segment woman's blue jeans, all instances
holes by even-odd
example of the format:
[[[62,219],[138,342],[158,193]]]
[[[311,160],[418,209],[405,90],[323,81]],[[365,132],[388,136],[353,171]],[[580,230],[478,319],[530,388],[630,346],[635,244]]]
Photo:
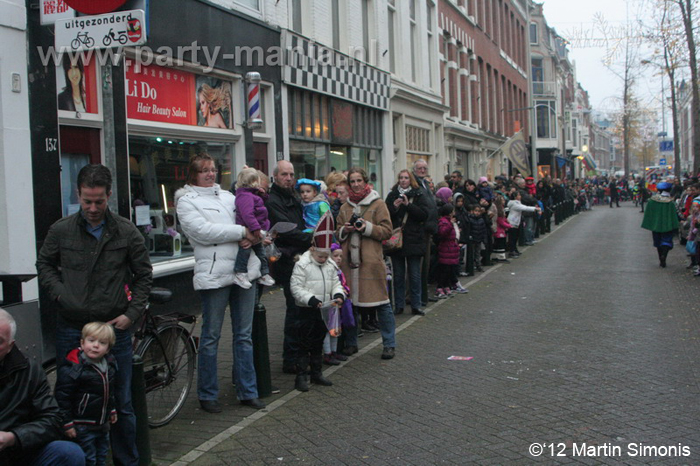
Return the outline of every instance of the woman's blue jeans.
[[[234,285],[217,289],[200,291],[203,308],[203,322],[200,340],[198,363],[198,396],[200,400],[213,401],[218,399],[218,373],[217,362],[218,346],[227,305],[230,309],[233,339],[232,346],[234,359],[232,371],[238,399],[243,400],[258,398],[256,375],[253,360],[252,329],[255,299],[255,295],[257,287],[254,281],[252,288],[246,290]]]
[[[392,256],[393,275],[395,308],[402,309],[405,307],[406,285],[406,272],[408,272],[408,277],[411,305],[413,309],[417,309],[421,308],[421,294],[422,290],[421,281],[421,262],[422,256],[410,256],[406,257],[400,256]]]

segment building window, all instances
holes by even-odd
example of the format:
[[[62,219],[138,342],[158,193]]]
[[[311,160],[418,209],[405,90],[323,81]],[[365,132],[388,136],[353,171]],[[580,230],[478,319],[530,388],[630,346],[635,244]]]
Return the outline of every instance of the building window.
[[[155,136],[129,136],[129,168],[131,192],[132,219],[143,235],[150,252],[152,262],[166,260],[174,256],[192,255],[192,248],[181,230],[174,203],[174,193],[187,183],[189,161],[191,156],[201,153],[207,153],[214,158],[217,171],[217,183],[227,190],[233,180],[232,162],[234,153],[233,143],[178,139]]]
[[[260,11],[260,0],[234,0],[234,2],[243,6],[253,9],[253,10]]]
[[[556,106],[556,101],[536,101],[535,105],[537,117],[537,137],[543,139],[556,138],[557,127]]]
[[[532,65],[532,72],[533,94],[536,95],[542,95],[544,92],[544,83],[543,81],[544,77],[543,62],[542,58],[537,58],[533,57],[531,61]]]
[[[327,96],[315,93],[307,92],[297,89],[289,88],[289,104],[288,108],[289,120],[289,134],[293,137],[313,140],[330,141],[329,118],[329,99]]]
[[[332,28],[332,47],[337,50],[340,50],[340,11],[339,0],[331,0]]]
[[[433,0],[427,0],[426,5],[427,36],[428,58],[428,63],[434,63],[434,48],[435,46],[433,30],[433,17],[434,9]],[[429,87],[432,88],[434,84],[433,79],[433,71],[432,66],[428,66],[427,71],[429,78]]]
[[[290,3],[292,9],[291,16],[292,21],[291,25],[291,29],[295,32],[302,34],[302,0],[291,0]]]
[[[369,55],[370,45],[370,30],[371,26],[370,15],[370,0],[361,0],[361,6],[362,28],[363,26],[362,36],[364,55],[364,61],[369,63],[370,53]]]
[[[416,0],[409,0],[409,13],[410,35],[410,43],[411,65],[411,72],[412,82],[417,83],[417,66],[418,64],[416,36],[417,32],[416,15]]]
[[[396,23],[396,11],[395,0],[388,0],[388,40],[390,73],[396,74],[396,50],[395,45]]]

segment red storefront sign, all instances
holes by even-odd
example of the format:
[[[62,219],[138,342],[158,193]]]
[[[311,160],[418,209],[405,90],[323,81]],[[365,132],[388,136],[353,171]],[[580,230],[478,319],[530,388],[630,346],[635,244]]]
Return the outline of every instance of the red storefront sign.
[[[127,104],[127,118],[168,123],[190,125],[197,125],[197,114],[195,89],[196,79],[195,74],[153,65],[146,65],[135,66],[133,61],[127,60],[126,82]]]
[[[94,15],[113,12],[124,4],[127,0],[64,0],[68,5],[79,12],[86,14]]]

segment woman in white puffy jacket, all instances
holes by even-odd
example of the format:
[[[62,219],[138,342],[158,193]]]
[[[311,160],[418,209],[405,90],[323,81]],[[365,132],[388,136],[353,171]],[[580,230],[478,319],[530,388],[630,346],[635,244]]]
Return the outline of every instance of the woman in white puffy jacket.
[[[203,323],[198,355],[198,396],[202,409],[208,412],[221,412],[218,395],[217,352],[226,306],[230,306],[233,334],[234,365],[232,370],[238,397],[242,404],[258,409],[265,407],[258,397],[255,369],[253,363],[252,326],[256,287],[245,289],[233,284],[234,266],[239,246],[250,247],[255,238],[247,229],[235,223],[235,197],[230,191],[224,190],[216,183],[217,171],[214,161],[207,153],[191,157],[189,168],[188,183],[175,194],[177,215],[183,231],[194,248],[195,264],[193,283],[201,298]],[[248,280],[252,282],[260,277],[260,261],[252,253],[248,263]]]
[[[297,305],[300,309],[299,342],[299,353],[297,357],[298,372],[295,382],[295,389],[302,391],[308,391],[308,382],[328,386],[333,384],[323,376],[322,371],[323,341],[327,332],[320,310],[322,303],[334,300],[339,307],[345,298],[344,291],[339,279],[335,263],[330,258],[330,249],[319,249],[314,246],[304,253],[295,264],[290,282],[290,289]]]

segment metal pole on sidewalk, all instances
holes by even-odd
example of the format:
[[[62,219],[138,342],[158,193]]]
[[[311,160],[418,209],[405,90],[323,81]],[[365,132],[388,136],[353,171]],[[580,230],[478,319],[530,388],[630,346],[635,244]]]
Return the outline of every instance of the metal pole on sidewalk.
[[[132,393],[132,404],[136,418],[136,444],[139,455],[139,466],[147,466],[151,464],[152,460],[150,442],[150,434],[148,420],[148,413],[146,399],[143,361],[140,356],[134,354],[133,358],[131,387]]]
[[[252,332],[254,365],[256,373],[258,395],[261,399],[272,395],[271,376],[266,316],[266,308],[259,300],[264,287],[260,286],[257,292],[255,309],[253,317],[253,325]]]
[[[258,396],[262,398],[272,395],[266,314],[266,310],[260,299],[263,287],[259,286],[256,290],[256,302],[253,317],[252,337],[254,366],[256,372]],[[248,111],[244,131],[247,165],[254,169],[254,152],[253,133],[255,129],[259,129],[262,125],[260,101],[260,89],[261,75],[256,72],[247,72],[245,78],[247,85],[247,90],[246,94]]]

